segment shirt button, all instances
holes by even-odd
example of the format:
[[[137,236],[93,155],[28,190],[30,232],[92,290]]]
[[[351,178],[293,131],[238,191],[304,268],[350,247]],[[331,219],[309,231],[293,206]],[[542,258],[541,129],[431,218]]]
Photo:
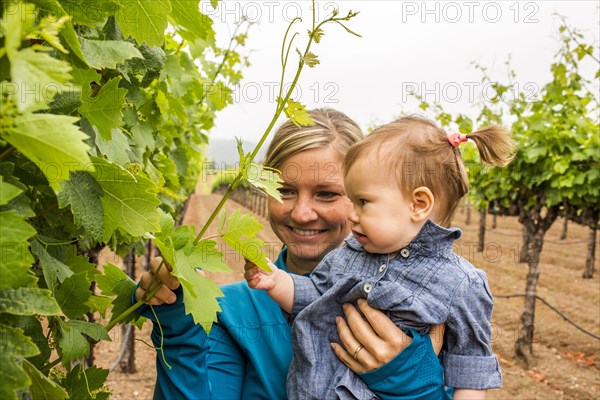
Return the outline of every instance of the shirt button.
[[[372,285],[370,283],[366,283],[363,288],[366,293],[369,293],[372,289]]]
[[[386,266],[387,265],[383,264],[379,267],[379,272],[383,272],[386,268]]]
[[[408,258],[410,254],[410,251],[406,248],[402,248],[404,249],[401,249],[400,253],[403,258]]]

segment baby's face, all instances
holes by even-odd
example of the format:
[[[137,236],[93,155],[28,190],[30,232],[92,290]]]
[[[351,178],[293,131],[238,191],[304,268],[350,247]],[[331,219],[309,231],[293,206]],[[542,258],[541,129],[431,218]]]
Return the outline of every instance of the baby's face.
[[[413,206],[411,202],[401,194],[395,175],[373,156],[358,159],[346,174],[345,179],[345,186],[347,195],[352,201],[354,206],[349,218],[353,225],[352,231],[357,240],[363,245],[366,250],[372,253],[386,254],[395,252],[408,245],[417,233],[418,228],[411,218]]]

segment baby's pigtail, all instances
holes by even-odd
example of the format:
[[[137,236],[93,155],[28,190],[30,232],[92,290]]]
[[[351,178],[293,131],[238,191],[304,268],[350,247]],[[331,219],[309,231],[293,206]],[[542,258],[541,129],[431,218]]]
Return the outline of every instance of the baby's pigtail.
[[[509,131],[502,127],[498,126],[490,126],[481,129],[468,135],[468,139],[471,139],[477,146],[480,156],[482,162],[490,165],[499,166],[504,166],[511,162],[515,154],[515,146]]]

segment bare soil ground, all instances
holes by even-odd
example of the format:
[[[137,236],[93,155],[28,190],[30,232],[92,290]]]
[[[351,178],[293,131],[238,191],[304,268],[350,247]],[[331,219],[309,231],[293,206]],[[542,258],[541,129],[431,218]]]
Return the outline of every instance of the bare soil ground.
[[[501,363],[504,381],[502,389],[489,391],[490,400],[520,399],[600,399],[600,341],[578,330],[541,302],[537,301],[535,340],[533,348],[538,361],[535,367],[528,369],[514,356],[514,345],[519,329],[519,319],[523,306],[523,298],[501,298],[497,295],[524,294],[527,265],[518,263],[519,249],[522,241],[521,227],[515,218],[498,218],[497,229],[491,229],[492,216],[487,218],[486,247],[483,253],[477,252],[478,214],[474,213],[472,223],[465,226],[465,214],[459,211],[453,223],[463,229],[463,237],[457,242],[455,250],[486,271],[495,300],[493,319],[493,348]],[[541,258],[541,273],[537,293],[573,321],[594,334],[600,336],[600,269],[597,257],[594,279],[586,280],[581,279],[587,250],[588,229],[571,223],[567,240],[559,240],[562,221],[558,220],[547,235]],[[118,367],[110,373],[107,383],[113,393],[112,399],[151,399],[154,385],[156,352],[137,340],[135,352],[137,372],[133,374],[122,374]],[[191,200],[183,223],[201,226],[221,198],[216,195],[194,195]],[[96,346],[96,365],[108,369],[117,358],[122,336],[117,328],[111,334],[113,342],[102,342]],[[215,274],[211,276],[218,284],[243,280],[242,269],[243,263],[240,257],[228,251],[225,258],[235,272],[227,274]],[[265,227],[260,236],[268,244],[271,255],[276,255],[280,245],[265,220],[260,219]],[[149,341],[150,325],[148,321],[141,332],[136,331],[136,338]],[[226,208],[233,210],[241,206],[229,201]]]

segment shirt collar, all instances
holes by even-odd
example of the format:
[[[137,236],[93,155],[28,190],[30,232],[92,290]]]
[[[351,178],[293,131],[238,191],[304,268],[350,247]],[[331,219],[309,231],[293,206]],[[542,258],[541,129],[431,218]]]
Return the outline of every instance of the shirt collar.
[[[405,247],[413,254],[417,253],[432,254],[435,252],[446,252],[451,251],[453,242],[462,236],[462,231],[458,228],[445,228],[437,224],[431,220],[427,220],[413,240]],[[352,235],[345,240],[347,246],[356,251],[365,251],[363,245]]]

